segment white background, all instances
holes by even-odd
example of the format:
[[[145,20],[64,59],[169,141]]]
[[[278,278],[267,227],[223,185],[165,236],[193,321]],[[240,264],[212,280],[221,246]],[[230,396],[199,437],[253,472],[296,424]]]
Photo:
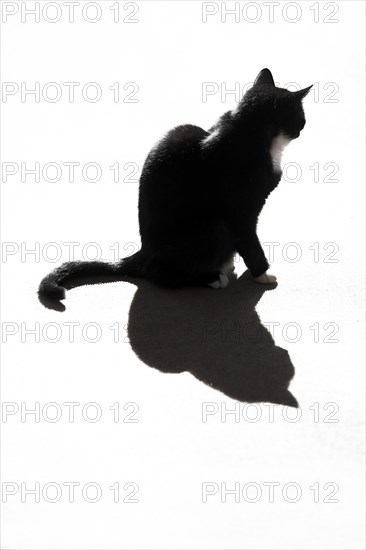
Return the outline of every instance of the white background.
[[[62,88],[62,97],[54,103],[18,93],[3,97],[2,162],[13,162],[20,170],[2,185],[2,239],[9,253],[2,256],[2,285],[3,328],[15,327],[3,348],[2,401],[33,405],[58,402],[63,417],[55,424],[42,417],[38,424],[30,414],[23,423],[19,412],[3,420],[2,481],[16,483],[20,488],[2,507],[2,548],[10,549],[129,549],[134,548],[363,549],[363,390],[364,384],[362,299],[364,248],[363,226],[364,172],[364,2],[311,2],[283,3],[275,9],[273,23],[269,19],[269,7],[258,1],[250,8],[241,3],[238,23],[232,14],[223,22],[219,3],[208,8],[218,12],[202,20],[202,2],[137,2],[136,23],[122,22],[134,9],[120,2],[120,22],[113,22],[112,2],[99,2],[100,20],[92,24],[82,17],[82,0],[71,24],[67,7],[59,1],[60,21],[46,22],[58,14],[52,5],[37,24],[31,14],[22,22],[21,9],[34,7],[34,2],[1,2],[19,9],[2,24],[2,81],[30,87],[55,82]],[[151,146],[172,126],[189,122],[208,128],[224,111],[235,106],[235,95],[220,96],[220,91],[251,83],[261,68],[269,67],[280,87],[292,82],[302,87],[317,83],[305,101],[307,125],[300,138],[287,148],[283,161],[301,166],[301,178],[291,171],[268,201],[258,227],[262,242],[279,242],[271,268],[280,281],[277,290],[265,294],[256,308],[263,322],[279,322],[275,343],[289,351],[296,373],[290,388],[301,405],[298,422],[284,421],[285,407],[274,407],[274,422],[269,422],[269,407],[260,406],[261,419],[249,423],[243,403],[239,422],[230,414],[221,422],[219,412],[202,423],[202,402],[233,409],[239,404],[195,380],[190,374],[167,375],[150,368],[137,358],[126,341],[125,327],[135,286],[122,283],[80,288],[68,293],[64,314],[44,309],[37,301],[36,292],[40,279],[56,265],[68,259],[66,242],[76,242],[75,259],[83,259],[82,249],[89,242],[98,242],[105,260],[115,259],[110,247],[119,242],[122,257],[139,245],[137,214],[138,183],[123,181],[114,184],[110,166],[118,162],[122,168],[128,161],[141,166]],[[223,504],[220,491],[202,503],[202,483],[259,484],[263,492],[257,503],[229,495]],[[79,162],[73,184],[65,167],[57,184],[29,175],[21,180],[20,164]],[[54,504],[30,495],[21,503],[20,483],[29,487],[54,482],[64,489],[60,500]],[[110,485],[138,483],[138,503],[114,502]],[[137,403],[136,423],[114,422],[110,405],[119,402],[123,419],[132,409],[123,410],[124,403]],[[81,487],[91,481],[102,487],[102,498],[94,505],[81,497]],[[88,402],[97,402],[103,413],[99,423],[84,421],[80,410]],[[101,179],[93,184],[82,178],[81,167],[91,161],[102,167]],[[95,104],[82,98],[81,89],[89,82],[98,82],[103,95]],[[89,322],[98,323],[103,334],[97,343],[83,340],[81,329]],[[288,502],[280,491],[289,482],[297,483],[303,493],[298,502]],[[301,338],[295,343],[284,339],[282,329],[289,321],[301,326]],[[58,322],[61,338],[54,344],[41,335],[44,325]],[[338,325],[337,342],[326,343],[325,322]],[[137,103],[122,102],[132,88],[122,89],[129,82],[138,83]],[[325,503],[327,482],[338,485],[337,502]],[[79,402],[74,424],[69,422],[64,402]],[[217,92],[203,101],[202,88],[204,82],[216,83]],[[66,322],[79,322],[74,344],[69,342]],[[63,482],[80,482],[72,504]],[[22,338],[22,329],[40,324],[40,341],[30,334]],[[55,252],[46,246],[56,242],[63,256],[53,263],[46,259]],[[291,242],[300,247],[301,257],[295,263],[288,260],[294,250],[285,247]],[[280,483],[271,504],[264,482]],[[71,104],[65,82],[80,82]],[[119,81],[122,101],[114,102],[110,86]],[[337,163],[336,182],[323,181],[332,171],[325,163]],[[120,341],[115,344],[110,326],[120,323]],[[314,503],[313,483],[320,485],[320,502]],[[320,342],[314,342],[313,323],[320,325]],[[314,181],[314,163],[320,163],[319,182]],[[37,247],[41,253],[22,255],[21,251]],[[315,422],[313,403],[319,403],[319,421]],[[336,422],[326,422],[326,415],[334,409]],[[319,261],[314,257],[313,243],[319,243]],[[336,262],[323,261],[334,249]],[[96,17],[91,6],[86,17]]]

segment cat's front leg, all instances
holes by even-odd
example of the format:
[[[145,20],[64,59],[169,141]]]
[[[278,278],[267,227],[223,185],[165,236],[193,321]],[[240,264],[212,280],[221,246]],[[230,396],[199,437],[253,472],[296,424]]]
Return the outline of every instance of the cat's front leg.
[[[255,228],[248,228],[244,235],[241,236],[238,240],[238,252],[242,257],[252,276],[255,281],[261,284],[274,284],[277,280],[275,276],[266,273],[269,267],[269,264],[266,258],[258,237]]]

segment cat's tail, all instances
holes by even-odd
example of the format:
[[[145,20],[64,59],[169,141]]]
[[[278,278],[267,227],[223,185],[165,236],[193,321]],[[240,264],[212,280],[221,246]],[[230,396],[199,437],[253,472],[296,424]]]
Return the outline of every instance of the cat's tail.
[[[141,250],[131,256],[123,259],[116,263],[110,263],[98,261],[78,261],[66,262],[54,270],[42,279],[38,291],[38,296],[41,303],[47,307],[51,307],[56,302],[65,299],[67,289],[87,284],[93,284],[105,282],[122,280],[129,277],[143,277],[142,267]]]

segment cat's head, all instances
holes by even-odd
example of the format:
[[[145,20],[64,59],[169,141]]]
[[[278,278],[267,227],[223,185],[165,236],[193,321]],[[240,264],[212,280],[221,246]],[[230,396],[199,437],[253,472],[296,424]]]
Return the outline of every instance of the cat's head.
[[[270,122],[274,135],[283,134],[290,139],[294,139],[298,137],[306,122],[302,101],[309,92],[312,86],[296,91],[292,91],[282,88],[276,87],[273,77],[269,69],[265,68],[258,75],[251,89],[245,95],[242,101],[243,105],[250,106],[255,111],[257,116],[262,116],[264,120]]]

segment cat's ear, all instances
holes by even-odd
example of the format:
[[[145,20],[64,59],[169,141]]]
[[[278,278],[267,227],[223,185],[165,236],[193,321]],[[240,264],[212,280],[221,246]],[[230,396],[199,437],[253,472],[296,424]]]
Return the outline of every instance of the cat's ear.
[[[266,86],[275,87],[275,85],[273,77],[271,71],[267,68],[265,68],[261,70],[256,79],[253,86]]]
[[[269,402],[276,404],[280,404],[289,407],[299,408],[299,405],[296,399],[290,391],[286,389],[280,390],[275,388],[270,394],[266,396]]]
[[[304,99],[309,92],[313,86],[314,85],[310,85],[309,87],[293,92],[293,93],[297,99],[302,100]]]

